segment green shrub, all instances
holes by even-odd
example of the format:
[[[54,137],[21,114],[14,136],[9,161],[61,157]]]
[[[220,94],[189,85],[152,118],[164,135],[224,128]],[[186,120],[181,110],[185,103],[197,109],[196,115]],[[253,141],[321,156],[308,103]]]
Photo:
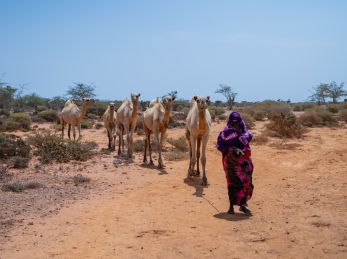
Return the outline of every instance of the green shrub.
[[[36,107],[36,111],[39,112],[41,112],[47,110],[47,107],[43,105],[39,105]]]
[[[9,110],[5,109],[0,109],[0,115],[6,115],[4,116],[9,117],[10,115],[10,114]]]
[[[59,118],[58,115],[57,111],[53,110],[46,110],[39,112],[37,115],[38,117],[50,122],[54,122],[58,121]]]
[[[19,130],[26,131],[30,130],[30,126],[32,121],[29,115],[25,113],[14,113],[10,115],[10,117],[5,122],[5,129],[8,131],[12,131]]]
[[[221,115],[225,113],[225,111],[222,107],[210,106],[208,108],[210,112],[213,111],[214,111],[214,112],[216,116]]]
[[[30,162],[30,157],[14,156],[14,157],[9,158],[7,162],[8,166],[13,166],[15,168],[27,168],[28,166],[29,160]]]
[[[248,129],[252,129],[255,125],[255,120],[248,114],[243,113],[239,113],[243,119]]]
[[[181,137],[177,139],[169,138],[168,138],[165,140],[177,149],[183,152],[185,152],[189,150],[189,145],[188,147],[187,141],[185,136],[181,136]]]
[[[142,116],[137,116],[136,125],[136,132],[137,130],[138,129],[143,129],[142,118]]]
[[[92,123],[90,121],[82,119],[81,122],[81,128],[84,129],[89,129],[93,127]]]
[[[212,120],[215,120],[216,116],[215,110],[211,109],[213,110],[209,110],[210,115]]]
[[[46,131],[38,132],[33,136],[28,136],[27,142],[36,148],[34,151],[34,155],[39,156],[42,164],[48,164],[54,161],[61,163],[64,162],[68,162],[71,160],[85,161],[91,158],[94,154],[93,150],[98,147],[95,142],[86,142],[74,141],[67,139],[62,139],[58,133],[47,130]]]
[[[229,117],[227,115],[223,114],[221,115],[219,115],[218,118],[220,120],[225,120]]]
[[[245,106],[247,107],[242,107],[238,109],[238,112],[243,112],[241,113],[247,114],[253,117],[256,112],[256,111],[255,107],[251,106]]]
[[[16,156],[25,157],[30,157],[30,152],[31,148],[30,145],[25,142],[25,141],[21,139],[15,140],[10,139],[2,135],[0,135],[0,159],[6,160],[12,157],[18,157]]]

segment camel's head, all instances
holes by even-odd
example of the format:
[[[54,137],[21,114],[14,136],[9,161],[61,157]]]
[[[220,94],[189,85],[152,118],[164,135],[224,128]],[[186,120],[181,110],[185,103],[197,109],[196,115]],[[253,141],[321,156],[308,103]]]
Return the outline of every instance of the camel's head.
[[[113,102],[112,101],[109,105],[110,109],[113,110],[115,109],[115,103]]]
[[[170,95],[162,97],[162,103],[165,108],[171,110],[172,104],[172,103],[175,99],[175,97],[169,96]]]
[[[207,97],[201,96],[194,96],[194,100],[195,99],[197,103],[198,109],[202,111],[206,110],[208,106],[210,103],[210,98],[208,95]]]
[[[132,93],[131,96],[131,100],[133,104],[138,104],[139,98],[141,94],[139,93]]]
[[[95,102],[95,100],[90,98],[82,98],[82,103],[88,105],[96,103]]]

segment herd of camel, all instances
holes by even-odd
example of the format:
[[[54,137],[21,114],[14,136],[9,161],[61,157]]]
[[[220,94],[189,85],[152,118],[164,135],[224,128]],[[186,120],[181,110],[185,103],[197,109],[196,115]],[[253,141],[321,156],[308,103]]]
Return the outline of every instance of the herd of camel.
[[[185,132],[189,145],[190,163],[188,171],[188,177],[200,176],[199,161],[201,157],[202,170],[203,172],[202,185],[208,185],[205,168],[206,162],[206,147],[210,133],[211,117],[207,108],[210,102],[210,97],[194,95],[190,102],[190,109],[187,116],[186,123]],[[126,134],[127,142],[127,156],[131,158],[133,155],[132,145],[133,141],[133,135],[136,125],[138,113],[138,105],[140,93],[132,93],[130,100],[126,97],[116,112],[115,105],[112,101],[108,107],[103,116],[104,125],[107,130],[109,142],[108,149],[115,150],[116,137],[119,136],[118,155],[124,154],[124,146],[123,135]],[[143,162],[147,164],[147,146],[149,152],[150,164],[153,165],[151,153],[150,137],[153,132],[157,146],[158,152],[158,168],[164,168],[161,152],[164,138],[167,130],[173,102],[176,98],[169,96],[163,96],[161,102],[158,97],[152,101],[147,109],[142,113],[142,122],[145,134],[145,145]],[[59,115],[62,128],[62,139],[64,136],[64,127],[68,124],[68,136],[70,139],[70,132],[72,127],[74,141],[76,138],[75,125],[78,125],[79,137],[81,137],[81,120],[86,114],[88,105],[95,103],[94,99],[86,98],[82,98],[82,110],[80,110],[72,100],[68,100]],[[197,171],[193,170],[197,164]]]

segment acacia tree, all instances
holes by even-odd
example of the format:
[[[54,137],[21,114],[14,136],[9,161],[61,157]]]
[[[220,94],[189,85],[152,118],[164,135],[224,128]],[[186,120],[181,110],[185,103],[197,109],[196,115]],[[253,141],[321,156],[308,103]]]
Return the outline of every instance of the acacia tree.
[[[337,100],[342,97],[345,96],[347,96],[347,92],[346,91],[342,89],[344,84],[344,82],[340,84],[340,86],[337,85],[336,82],[332,81],[333,82],[329,84],[326,91],[329,98],[332,98],[333,103],[337,103]]]
[[[172,91],[172,92],[167,94],[170,96],[171,96],[171,97],[176,99],[177,97],[177,91]]]
[[[318,102],[316,103],[319,105],[321,105],[326,103],[326,98],[328,98],[328,91],[329,85],[327,84],[322,84],[322,83],[316,86],[317,87],[312,87],[313,89],[313,91],[310,90],[310,91],[312,94],[312,95],[308,97],[308,101]]]
[[[223,84],[219,84],[220,88],[215,91],[215,93],[221,93],[222,95],[226,97],[229,108],[231,110],[234,104],[235,99],[237,95],[237,93],[233,91],[233,89],[229,86]]]
[[[69,90],[67,91],[66,96],[69,97],[74,100],[80,100],[83,98],[92,98],[96,96],[95,92],[96,88],[96,87],[93,83],[89,85],[81,83],[75,83],[74,82],[75,86],[68,86]]]

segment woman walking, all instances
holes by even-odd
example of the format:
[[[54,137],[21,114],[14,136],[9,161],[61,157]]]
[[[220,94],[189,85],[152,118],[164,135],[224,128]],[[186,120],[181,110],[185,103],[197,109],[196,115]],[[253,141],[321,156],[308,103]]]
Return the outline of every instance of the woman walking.
[[[216,146],[218,150],[222,152],[222,160],[223,166],[226,176],[230,206],[228,213],[231,214],[235,214],[233,205],[237,205],[241,207],[238,209],[246,214],[251,214],[251,211],[247,207],[247,202],[252,196],[254,187],[252,183],[253,164],[251,158],[251,151],[249,143],[252,139],[252,135],[248,130],[245,123],[240,114],[236,112],[232,112],[228,119],[227,125],[220,133],[218,137]]]

